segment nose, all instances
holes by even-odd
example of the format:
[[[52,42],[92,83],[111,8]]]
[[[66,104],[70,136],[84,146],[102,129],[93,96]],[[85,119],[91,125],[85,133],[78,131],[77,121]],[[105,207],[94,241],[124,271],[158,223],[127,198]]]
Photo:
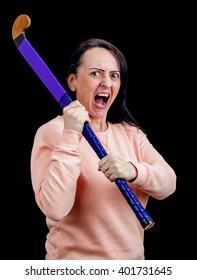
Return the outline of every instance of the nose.
[[[106,74],[102,76],[102,78],[101,85],[107,87],[111,87],[112,83],[112,81],[109,75]]]

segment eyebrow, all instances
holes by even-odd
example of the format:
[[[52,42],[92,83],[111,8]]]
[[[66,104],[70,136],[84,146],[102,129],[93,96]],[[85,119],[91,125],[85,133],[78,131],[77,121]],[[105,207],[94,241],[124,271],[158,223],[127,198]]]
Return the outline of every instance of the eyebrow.
[[[94,70],[92,69],[97,70],[104,72],[106,71],[100,68],[94,67],[91,68],[88,69],[90,70]],[[110,71],[110,73],[115,72],[120,72],[120,70],[114,70]]]

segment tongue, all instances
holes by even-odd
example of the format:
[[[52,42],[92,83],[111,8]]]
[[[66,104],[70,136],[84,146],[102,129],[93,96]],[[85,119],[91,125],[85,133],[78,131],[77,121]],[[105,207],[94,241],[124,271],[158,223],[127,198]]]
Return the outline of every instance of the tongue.
[[[99,96],[95,97],[95,100],[96,104],[102,105],[106,105],[105,104],[103,97],[97,97]]]

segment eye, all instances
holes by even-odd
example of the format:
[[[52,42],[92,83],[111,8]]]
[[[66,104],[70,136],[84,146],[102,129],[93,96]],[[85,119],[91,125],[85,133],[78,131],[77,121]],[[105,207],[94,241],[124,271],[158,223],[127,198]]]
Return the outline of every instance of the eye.
[[[111,75],[112,78],[115,79],[119,79],[120,77],[120,73],[118,72],[112,72]]]
[[[89,74],[92,76],[97,77],[101,75],[101,71],[96,70],[94,71],[93,71]]]

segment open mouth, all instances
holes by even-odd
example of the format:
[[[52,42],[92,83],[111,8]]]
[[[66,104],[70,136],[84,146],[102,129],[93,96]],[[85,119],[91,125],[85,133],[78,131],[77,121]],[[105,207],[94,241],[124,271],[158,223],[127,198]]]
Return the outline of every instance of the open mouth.
[[[103,107],[103,106],[105,107],[107,103],[109,98],[109,94],[101,93],[97,95],[94,97],[94,98],[96,105]]]

